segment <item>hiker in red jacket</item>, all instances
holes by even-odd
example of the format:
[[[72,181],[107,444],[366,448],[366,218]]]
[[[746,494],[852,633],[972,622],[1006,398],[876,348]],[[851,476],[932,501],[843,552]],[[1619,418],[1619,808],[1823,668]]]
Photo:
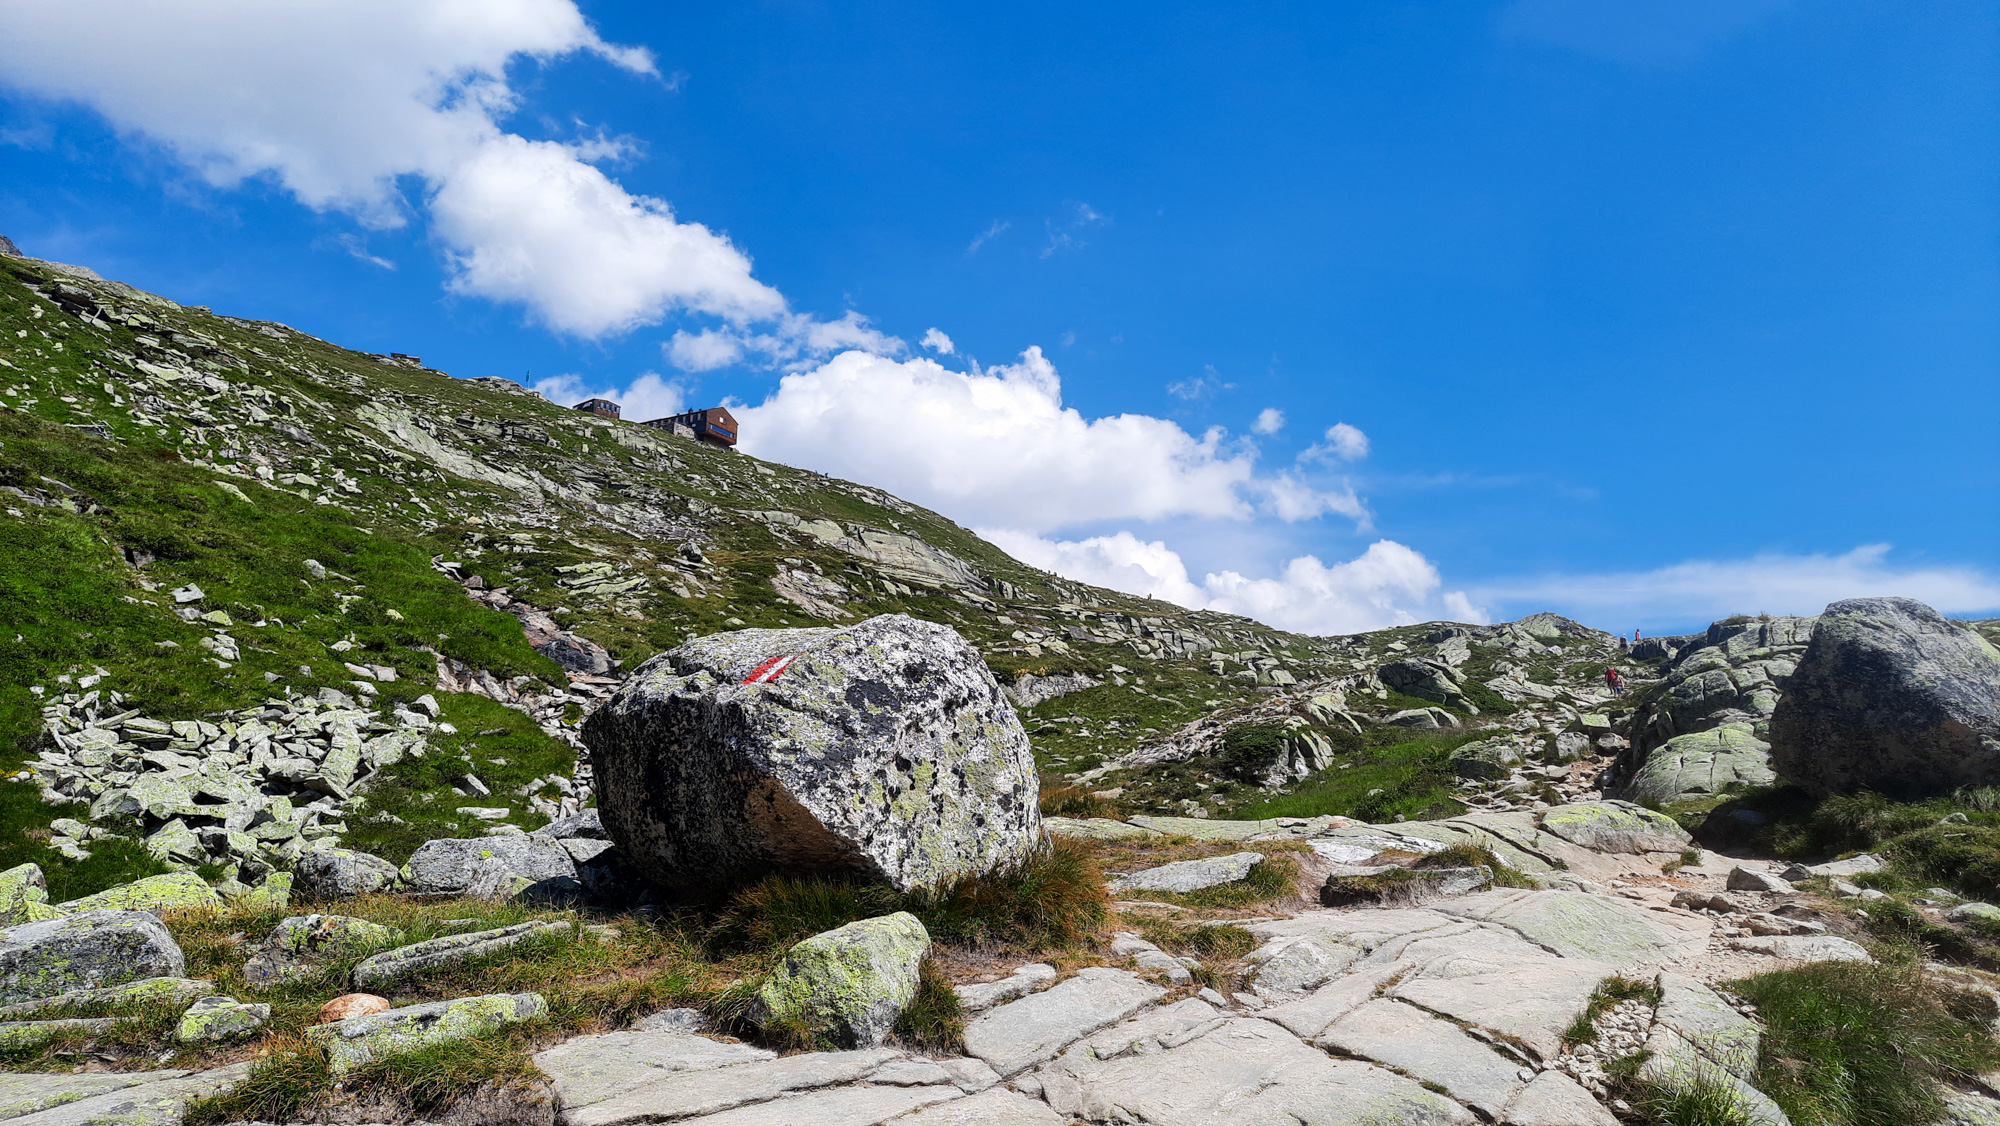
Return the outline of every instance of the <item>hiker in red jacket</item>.
[[[1605,674],[1608,687],[1616,695],[1622,695],[1625,691],[1625,685],[1623,679],[1615,668],[1607,667]]]

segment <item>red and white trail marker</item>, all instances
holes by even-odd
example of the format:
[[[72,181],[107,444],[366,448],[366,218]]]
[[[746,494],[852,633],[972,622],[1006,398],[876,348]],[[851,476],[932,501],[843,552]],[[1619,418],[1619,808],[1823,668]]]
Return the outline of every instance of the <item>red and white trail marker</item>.
[[[742,684],[772,683],[787,670],[800,654],[790,654],[771,658],[760,665],[741,681]]]

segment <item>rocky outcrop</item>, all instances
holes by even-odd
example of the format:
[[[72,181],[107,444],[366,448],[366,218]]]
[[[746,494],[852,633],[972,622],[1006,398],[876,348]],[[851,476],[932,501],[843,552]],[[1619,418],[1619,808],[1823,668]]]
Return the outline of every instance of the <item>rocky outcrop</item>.
[[[843,1048],[875,1047],[884,1041],[918,991],[920,966],[932,943],[929,934],[914,914],[902,913],[862,920],[808,938],[794,945],[757,992],[756,1017],[768,1029],[786,1029],[803,1039],[828,1041]]]
[[[1905,798],[1939,794],[1957,787],[2000,783],[2000,651],[1971,629],[1947,619],[1925,604],[1906,598],[1862,598],[1828,605],[1771,721],[1773,756],[1778,773],[1816,795],[1870,790]]]
[[[361,955],[398,944],[403,937],[400,931],[362,919],[347,916],[316,914],[283,918],[245,965],[244,976],[250,983],[269,984],[305,975],[327,960]]]
[[[333,1075],[341,1076],[371,1061],[421,1048],[487,1035],[511,1024],[542,1017],[548,1011],[545,999],[538,993],[485,995],[413,1005],[315,1026],[306,1030],[306,1041],[325,1050]]]
[[[927,887],[1016,862],[1039,845],[1038,782],[1026,736],[982,658],[948,627],[890,614],[839,629],[749,630],[697,639],[648,661],[586,724],[604,825],[629,861],[668,888],[690,890],[744,883],[774,872],[836,872],[884,881],[900,889]]]
[[[185,968],[184,955],[162,922],[144,911],[98,910],[0,930],[0,1003],[11,1004],[73,991],[111,986],[144,978],[181,976]]]

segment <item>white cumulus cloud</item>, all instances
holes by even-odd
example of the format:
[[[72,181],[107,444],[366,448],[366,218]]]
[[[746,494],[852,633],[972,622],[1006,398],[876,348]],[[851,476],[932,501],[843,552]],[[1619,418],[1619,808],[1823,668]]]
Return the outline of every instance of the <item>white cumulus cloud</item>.
[[[396,227],[424,208],[451,266],[454,292],[523,305],[557,331],[588,337],[623,331],[688,311],[738,324],[785,315],[783,297],[753,277],[750,258],[717,231],[677,218],[667,202],[627,192],[590,162],[626,155],[629,145],[600,137],[567,142],[527,139],[501,126],[517,102],[505,72],[510,62],[588,53],[637,74],[656,74],[648,52],[605,42],[570,0],[202,0],[170,4],[141,0],[0,0],[0,82],[29,95],[86,104],[130,137],[162,148],[217,188],[267,176],[312,209],[345,211],[372,228]]]
[[[1253,432],[1264,435],[1277,434],[1285,425],[1285,412],[1280,409],[1267,407],[1260,411],[1252,425]]]
[[[654,372],[646,372],[623,388],[609,386],[593,387],[579,375],[566,373],[533,381],[528,387],[559,405],[570,407],[590,398],[604,398],[621,404],[623,418],[637,422],[679,413],[685,408],[687,388]]]
[[[920,341],[921,346],[926,349],[946,356],[955,353],[955,347],[950,337],[938,328],[932,327],[925,332]]]
[[[811,369],[787,374],[763,404],[734,408],[741,422],[744,451],[874,484],[973,524],[1045,531],[1092,521],[1193,516],[1247,519],[1261,509],[1291,521],[1333,512],[1364,519],[1366,510],[1352,492],[1322,493],[1287,476],[1258,476],[1253,451],[1227,441],[1219,428],[1196,436],[1169,420],[1131,413],[1092,419],[1062,404],[1060,376],[1039,347],[1030,347],[1017,362],[968,373],[949,370],[927,356],[903,359],[849,350]]]
[[[1391,540],[1378,540],[1353,560],[1328,565],[1312,554],[1291,559],[1274,578],[1251,578],[1230,570],[1206,574],[1198,584],[1191,579],[1181,556],[1162,541],[1144,541],[1126,531],[1069,542],[1006,529],[981,529],[981,535],[1021,561],[1074,580],[1165,600],[1193,609],[1208,609],[1251,617],[1277,627],[1307,634],[1344,634],[1430,620],[1450,620],[1483,623],[1488,619],[1461,591],[1446,591],[1435,567],[1417,551]]]
[[[1326,430],[1321,441],[1310,446],[1298,456],[1301,462],[1317,462],[1331,463],[1360,460],[1368,456],[1372,445],[1366,434],[1356,427],[1341,421]]]

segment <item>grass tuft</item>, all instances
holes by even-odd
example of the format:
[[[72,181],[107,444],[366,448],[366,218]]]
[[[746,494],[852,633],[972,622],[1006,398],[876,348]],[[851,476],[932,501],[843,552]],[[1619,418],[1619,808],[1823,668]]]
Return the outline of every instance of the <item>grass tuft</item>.
[[[960,1041],[966,1026],[967,1018],[957,993],[944,969],[931,957],[921,962],[918,990],[912,1001],[900,1014],[895,1031],[896,1035],[913,1046],[925,1051],[955,1053],[961,1050]]]
[[[1731,988],[1755,1004],[1765,1025],[1755,1085],[1773,1098],[1797,1126],[1922,1126],[1943,1119],[1945,1082],[1965,1083],[2000,1064],[2000,1044],[1952,988],[1927,978],[1920,965],[1824,962],[1763,974],[1731,984]]]

